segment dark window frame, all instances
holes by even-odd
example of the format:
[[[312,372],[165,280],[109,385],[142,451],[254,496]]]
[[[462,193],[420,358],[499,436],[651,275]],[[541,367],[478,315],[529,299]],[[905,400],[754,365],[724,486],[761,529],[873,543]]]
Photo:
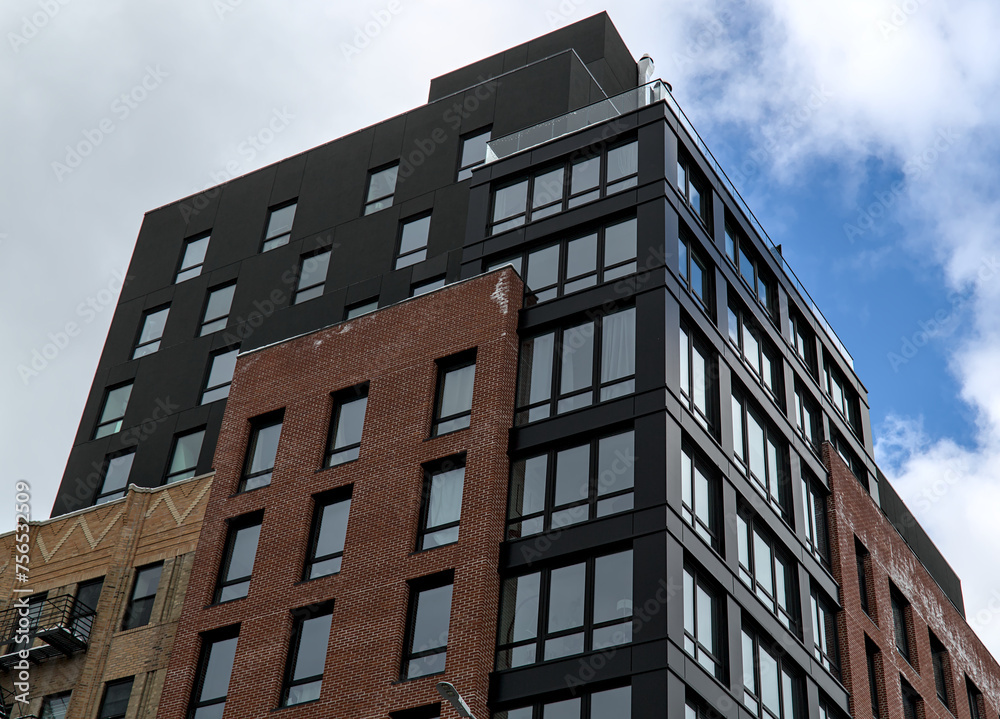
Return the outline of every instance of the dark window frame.
[[[232,303],[235,297],[235,290],[237,283],[236,280],[207,289],[204,306],[201,315],[202,318],[199,327],[199,337],[223,330],[228,326],[228,319],[232,309]],[[225,314],[217,315],[210,318],[207,315],[213,295],[219,292],[225,291],[231,288],[233,291],[229,299],[229,303]],[[211,326],[222,322],[222,327],[212,328]]]
[[[379,299],[377,297],[353,303],[345,306],[344,315],[344,321],[355,319],[378,309],[378,305]]]
[[[133,447],[106,455],[101,472],[101,485],[97,488],[92,507],[126,497],[129,491],[131,472],[137,450]],[[119,489],[106,490],[105,485],[113,462],[124,457],[131,457],[129,464],[129,471],[125,479],[125,484]]]
[[[213,593],[213,604],[220,604],[238,600],[248,596],[250,583],[253,577],[253,569],[256,563],[256,554],[260,547],[259,534],[262,530],[263,520],[263,510],[228,519],[226,523],[227,527],[222,559]],[[249,570],[249,574],[231,578],[229,574],[232,569],[232,562],[240,532],[254,528],[257,528],[258,536]],[[246,588],[242,595],[222,598],[227,589],[242,584],[246,584]]]
[[[742,282],[773,323],[777,317],[777,306],[776,283],[772,274],[766,267],[761,254],[747,238],[746,234],[736,227],[735,222],[726,217],[725,228],[726,256]],[[749,264],[749,271],[743,266]]]
[[[791,344],[795,354],[805,366],[809,373],[815,380],[819,381],[815,334],[800,312],[792,307],[789,311],[789,326],[791,337]]]
[[[124,631],[146,626],[150,623],[159,585],[162,580],[162,573],[164,562],[160,561],[141,566],[135,568],[135,573],[132,579],[132,589],[130,593],[130,597],[125,609],[120,630]],[[153,585],[151,594],[145,594],[141,596],[135,596],[139,586],[140,576],[145,572],[152,572],[156,571],[156,581]]]
[[[826,395],[838,416],[842,418],[855,436],[860,438],[860,423],[859,406],[860,400],[852,385],[848,381],[847,377],[828,357],[824,362],[822,383],[824,394]]]
[[[732,407],[734,427],[734,457],[737,467],[743,472],[757,492],[768,501],[786,523],[791,524],[793,515],[792,501],[793,501],[789,469],[789,449],[782,434],[775,429],[763,411],[759,410],[747,392],[734,382],[732,388]],[[763,445],[761,449],[765,477],[758,477],[751,467],[752,448],[750,444],[750,418],[762,429]],[[739,424],[739,433],[735,432],[737,420]],[[769,449],[773,444],[774,448],[773,456]],[[777,463],[772,469],[772,460]]]
[[[359,458],[364,435],[364,424],[367,419],[367,404],[370,393],[370,382],[364,382],[341,390],[332,394],[333,405],[324,457],[323,468],[331,468],[355,461]],[[364,400],[365,406],[362,418],[362,428],[360,441],[337,446],[335,444],[338,431],[340,427],[342,412],[346,406]]]
[[[143,312],[136,337],[133,347],[131,358],[133,360],[150,355],[158,351],[163,335],[165,329],[165,325],[169,317],[170,303],[165,303]],[[157,336],[144,342],[142,340],[142,336],[145,331],[146,324],[152,316],[161,312],[166,312],[160,332]]]
[[[719,421],[720,410],[719,405],[718,358],[712,346],[690,322],[682,319],[679,332],[680,372],[680,386],[681,398],[696,421],[707,431],[718,439],[721,429]],[[698,377],[695,371],[695,354],[699,355],[704,365],[704,385],[705,405],[704,410],[697,404],[697,383]]]
[[[74,635],[87,641],[92,631],[94,618],[97,613],[97,607],[102,593],[105,576],[79,582],[75,592],[70,624],[70,628]],[[84,599],[87,593],[95,587],[97,588],[96,599],[88,603]]]
[[[240,351],[239,345],[222,348],[212,352],[209,356],[209,360],[205,372],[205,377],[202,383],[202,390],[200,394],[199,405],[210,404],[217,401],[223,400],[228,398],[228,393],[232,383],[235,372],[235,360],[238,356]],[[209,386],[209,382],[217,359],[235,352],[234,361],[234,369],[233,376],[229,377],[228,381]],[[224,388],[227,390],[225,396],[219,396],[206,399],[211,393],[217,393]]]
[[[276,248],[287,245],[290,241],[290,237],[294,226],[295,216],[297,212],[298,197],[289,201],[283,202],[268,208],[267,214],[262,236],[260,253],[264,253]],[[292,214],[292,221],[287,231],[270,234],[270,225],[274,214],[290,207],[294,207]]]
[[[114,434],[121,431],[125,414],[127,413],[132,391],[134,388],[134,378],[130,380],[113,385],[106,388],[100,411],[98,415],[92,439],[97,439]],[[111,394],[126,387],[129,387],[129,395],[125,401],[125,405],[120,416],[113,417],[109,419],[105,419],[104,415],[106,411]],[[112,427],[111,431],[103,432],[102,430],[108,427]]]
[[[454,539],[440,543],[432,544],[427,543],[431,536],[452,529],[460,529],[461,519],[462,499],[459,500],[458,519],[453,520],[432,526],[428,526],[433,495],[433,480],[437,476],[461,469],[463,473],[462,478],[462,494],[464,495],[465,474],[467,457],[465,452],[437,460],[423,465],[423,486],[418,535],[416,551],[420,552],[457,543],[460,534],[455,533]]]
[[[802,383],[796,381],[794,391],[794,402],[795,430],[812,452],[819,457],[821,444],[824,440],[822,427],[823,423],[820,406],[811,393]]]
[[[56,715],[51,708],[54,701],[65,702],[61,708],[62,712],[58,719],[65,719],[68,715],[68,707],[72,694],[72,690],[44,695],[40,709],[39,719],[55,719]]]
[[[458,168],[456,174],[456,182],[461,182],[472,177],[473,170],[485,164],[486,156],[486,151],[482,159],[464,165],[466,142],[480,138],[484,135],[488,137],[487,144],[492,140],[492,124],[488,126],[466,133],[460,138],[458,158]]]
[[[555,708],[559,704],[576,702],[579,708],[578,719],[607,719],[607,714],[598,714],[593,706],[594,696],[627,690],[628,696],[627,700],[628,713],[615,715],[616,719],[631,719],[631,706],[633,695],[631,684],[612,686],[600,685],[600,689],[583,692],[574,692],[570,695],[560,694],[554,699],[541,703],[536,703],[525,706],[515,707],[492,713],[493,719],[543,719],[547,716],[549,707]],[[708,715],[704,715],[699,719],[710,719]],[[392,719],[396,719],[395,714],[390,714]],[[434,719],[439,715],[434,714]],[[411,719],[408,715],[405,719]]]
[[[877,663],[880,652],[878,646],[865,634],[865,645],[867,677],[869,686],[869,693],[870,705],[874,719],[879,719],[882,713],[880,695],[878,684],[878,670]]]
[[[399,220],[393,261],[393,270],[400,270],[426,260],[429,246],[432,212],[428,211]],[[402,244],[407,226],[423,221],[427,219],[427,231],[422,244],[413,249],[409,249],[404,252]]]
[[[693,233],[682,227],[678,234],[678,262],[677,269],[682,285],[687,292],[705,312],[711,320],[714,314],[715,302],[715,268],[713,263],[708,260],[699,240],[695,239]],[[696,290],[692,267],[692,263],[697,266],[701,273],[702,279],[701,287]]]
[[[701,170],[697,166],[692,156],[678,146],[677,165],[677,181],[676,186],[680,195],[710,235],[712,234],[712,210],[711,187]],[[695,206],[692,194],[692,187],[699,200],[699,206]]]
[[[916,656],[913,650],[915,645],[910,634],[910,630],[913,623],[911,606],[909,602],[898,588],[890,581],[889,590],[891,610],[893,621],[893,630],[895,645],[898,652],[910,665],[916,668],[915,664]]]
[[[188,717],[195,719],[199,710],[222,705],[223,711],[228,698],[228,693],[220,697],[215,697],[205,700],[199,698],[204,688],[211,653],[216,644],[227,641],[237,640],[237,651],[240,625],[237,624],[208,632],[200,635],[200,645],[198,664],[189,704]],[[227,685],[231,682],[232,672],[235,665],[235,661],[230,665]]]
[[[779,643],[771,641],[765,634],[745,622],[741,631],[741,650],[745,659],[747,652],[747,640],[751,641],[753,665],[750,669],[754,683],[753,690],[747,687],[747,666],[743,666],[743,704],[753,715],[766,719],[799,719],[803,713],[803,683],[801,670],[790,660],[784,650],[771,652],[771,647],[779,647]],[[777,669],[776,676],[778,695],[779,714],[775,714],[764,706],[761,665],[762,653],[766,653]],[[787,699],[785,693],[788,689],[784,680],[787,675],[793,696]],[[786,712],[786,702],[791,702],[791,713]]]
[[[966,693],[970,714],[970,719],[984,719],[985,713],[983,698],[982,694],[968,676],[965,676]]]
[[[917,719],[921,716],[920,705],[924,702],[921,696],[904,677],[900,673],[900,686],[902,698],[903,719]]]
[[[445,668],[435,672],[411,675],[409,666],[411,662],[444,653],[447,663],[448,640],[444,645],[422,650],[414,650],[413,644],[417,631],[417,618],[420,595],[425,592],[451,586],[450,606],[453,610],[454,588],[454,570],[448,570],[440,573],[414,579],[408,581],[408,599],[406,627],[400,672],[400,680],[404,681],[442,674]],[[451,611],[449,611],[448,625],[446,632],[450,634]]]
[[[441,275],[430,279],[412,284],[410,290],[410,298],[417,297],[442,288],[447,284],[446,275]]]
[[[174,284],[179,284],[187,280],[201,275],[211,238],[211,232],[207,232],[184,239],[180,256],[174,276]],[[184,264],[187,257],[187,253],[190,246],[203,240],[206,241],[205,252],[200,262],[193,263],[189,265]],[[198,271],[191,274],[194,270]]]
[[[327,246],[304,254],[300,256],[296,270],[296,288],[293,294],[292,305],[297,305],[322,296],[324,291],[332,257],[332,248]],[[306,263],[318,260],[316,259],[325,255],[326,271],[323,275],[321,280],[305,286],[302,285]],[[318,287],[319,293],[314,292]]]
[[[814,586],[810,593],[810,600],[813,628],[813,653],[820,665],[834,676],[839,681],[841,677],[836,615],[837,611],[830,600]]]
[[[955,714],[951,702],[952,693],[950,689],[951,679],[951,666],[950,655],[947,649],[930,628],[928,628],[935,688],[938,699],[949,711]]]
[[[243,468],[240,478],[237,493],[248,491],[270,485],[277,458],[281,434],[283,430],[284,408],[255,417],[250,420],[250,428]],[[275,449],[275,456],[270,467],[254,472],[250,472],[255,455],[260,431],[279,425],[278,444]],[[266,474],[266,482],[258,483],[264,479]]]
[[[784,409],[783,365],[781,354],[769,337],[766,330],[753,314],[744,307],[743,303],[734,297],[730,296],[727,309],[728,315],[728,337],[730,344],[734,346],[744,366],[749,369],[753,377],[779,409]],[[748,334],[757,347],[755,352],[749,347]],[[771,372],[765,371],[768,366]]]
[[[802,623],[798,579],[798,563],[784,548],[782,542],[774,537],[767,525],[745,505],[737,510],[738,573],[741,580],[787,630],[802,639]],[[766,568],[761,567],[757,549],[759,544],[766,545],[769,555]],[[784,577],[784,587],[780,586],[779,575]],[[743,556],[744,548],[746,552],[746,563]],[[769,578],[769,587],[764,580]],[[783,588],[785,597],[780,596]]]
[[[827,508],[828,494],[820,488],[819,482],[809,476],[804,469],[800,480],[803,504],[802,508],[807,544],[813,555],[817,557],[825,568],[829,568],[831,564],[829,530],[829,524],[827,516]]]
[[[721,505],[721,487],[716,468],[711,462],[705,460],[700,452],[695,449],[695,444],[686,440],[682,441],[681,458],[681,511],[682,517],[698,536],[718,552],[722,553],[722,540],[724,532]],[[708,505],[707,510],[702,511],[697,479],[699,475],[704,478],[706,484],[705,495]]]
[[[164,471],[163,485],[197,476],[197,467],[200,460],[201,451],[204,447],[204,437],[207,432],[207,426],[203,425],[185,431],[176,433],[173,437],[169,456],[169,460]],[[171,471],[176,453],[181,441],[198,433],[202,433],[202,439],[200,443],[194,465],[180,470]]]
[[[97,719],[124,719],[131,699],[131,693],[134,683],[134,676],[105,683],[100,706],[98,712]],[[107,702],[109,693],[118,687],[124,686],[128,685],[128,698],[125,703],[125,712],[112,714],[108,712]]]
[[[400,163],[398,159],[396,161],[379,166],[375,168],[369,169],[365,190],[362,212],[362,216],[367,216],[392,206],[399,179],[399,171]],[[392,169],[396,168],[396,174],[393,179],[391,192],[375,197],[371,197],[372,182],[375,177]],[[382,206],[382,203],[388,201],[388,204]]]
[[[302,580],[307,581],[337,574],[341,571],[343,555],[345,551],[344,542],[340,542],[341,549],[323,554],[318,554],[321,535],[323,517],[327,508],[340,504],[347,504],[347,519],[342,533],[346,535],[350,520],[350,507],[353,495],[353,485],[346,485],[313,496],[313,510],[310,531],[309,545]],[[342,560],[333,570],[314,575],[313,570],[317,565],[327,562],[331,562],[338,559]]]
[[[874,588],[869,586],[871,579],[871,555],[859,539],[855,536],[855,552],[857,576],[859,586],[860,606],[874,623],[877,615],[876,607],[873,601],[874,597]]]
[[[326,658],[329,654],[329,643],[332,632],[332,616],[334,608],[334,599],[320,604],[292,610],[292,628],[285,666],[280,707],[300,706],[317,701],[322,697],[291,702],[291,694],[296,688],[319,682],[317,692],[321,692],[325,669]],[[318,674],[312,674],[305,677],[294,678],[299,662],[302,658],[299,653],[306,622],[323,618],[330,617],[331,626],[327,634],[323,661]]]
[[[726,594],[718,589],[714,583],[707,578],[705,571],[689,560],[684,565],[683,571],[684,615],[684,650],[696,663],[720,681],[724,681],[727,662],[725,658],[726,638],[724,610]],[[699,591],[703,592],[711,603],[709,620],[711,627],[713,646],[707,646],[701,637],[702,609],[698,596]],[[688,608],[689,599],[691,604],[690,612]],[[689,596],[689,581],[691,592]]]
[[[434,411],[431,428],[431,437],[441,436],[466,429],[471,425],[472,407],[474,403],[475,379],[475,372],[478,352],[478,348],[474,348],[443,358],[436,360],[437,370],[437,377],[434,404]],[[473,385],[469,393],[470,398],[469,408],[447,415],[441,415],[447,378],[452,373],[467,369],[471,366],[473,370]]]

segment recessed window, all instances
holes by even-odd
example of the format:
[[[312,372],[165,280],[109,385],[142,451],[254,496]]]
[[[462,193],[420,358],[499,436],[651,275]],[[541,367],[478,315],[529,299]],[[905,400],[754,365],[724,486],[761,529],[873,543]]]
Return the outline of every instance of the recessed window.
[[[44,697],[41,709],[41,719],[66,719],[71,696],[71,692],[64,692],[59,694],[55,694]]]
[[[190,719],[217,719],[223,715],[238,643],[239,626],[221,630],[202,637],[202,645],[196,681],[189,715]]]
[[[836,451],[855,477],[866,491],[870,491],[868,484],[868,474],[864,464],[841,433],[831,428],[831,434],[830,441]]]
[[[106,683],[98,714],[96,719],[124,719],[127,713],[131,690],[133,685],[134,677]]]
[[[718,593],[701,571],[690,565],[684,568],[683,586],[684,608],[684,650],[709,673],[720,680],[724,678],[724,665],[722,655],[723,637],[721,607]]]
[[[813,629],[814,655],[821,665],[835,677],[840,679],[840,670],[838,654],[837,627],[834,608],[831,602],[814,587],[810,595]]]
[[[633,494],[635,457],[633,432],[629,430],[596,439],[583,444],[549,451],[543,454],[517,460],[512,464],[507,534],[508,540],[525,537],[625,511],[633,509]]]
[[[425,468],[421,530],[418,541],[418,551],[454,543],[458,541],[465,471],[465,458],[462,456],[441,461]]]
[[[948,651],[934,633],[929,631],[929,635],[932,661],[936,692],[939,700],[943,705],[951,710],[950,698],[951,694],[949,690],[951,665]]]
[[[136,359],[156,352],[159,348],[161,339],[169,312],[169,307],[163,307],[146,312],[143,319],[141,329],[131,359]]]
[[[311,543],[304,576],[306,580],[338,573],[341,568],[351,501],[350,488],[346,490],[336,490],[330,493],[316,498],[311,533]]]
[[[203,336],[224,329],[227,324],[236,285],[235,283],[210,290],[207,299],[199,336]]]
[[[94,433],[94,439],[96,439],[116,433],[121,430],[123,420],[132,390],[133,384],[130,382],[107,391],[99,420]]]
[[[211,355],[211,362],[200,404],[205,404],[227,398],[235,369],[239,348],[231,348]]]
[[[710,464],[705,462],[689,448],[686,444],[682,449],[681,462],[682,516],[702,539],[718,551],[721,546],[719,492],[718,481],[715,477]]]
[[[743,691],[743,703],[752,715],[768,719],[799,719],[801,702],[800,694],[802,690],[801,679],[783,651],[773,651],[780,645],[745,627],[742,632]]]
[[[293,300],[293,304],[297,304],[322,296],[331,258],[331,249],[301,257],[299,266],[297,287]]]
[[[374,311],[378,309],[378,299],[373,299],[347,306],[345,310],[345,320],[350,320],[360,316]]]
[[[252,428],[243,475],[241,479],[239,488],[240,492],[265,486],[270,484],[282,427],[283,413],[278,413],[259,418],[252,423]]]
[[[239,599],[247,596],[260,535],[262,518],[259,512],[246,517],[242,517],[229,522],[226,544],[214,599],[218,603]]]
[[[427,249],[431,216],[427,215],[422,217],[401,222],[400,231],[399,246],[395,262],[394,269],[401,269],[425,260],[427,256]]]
[[[678,239],[678,270],[685,288],[692,294],[707,312],[711,313],[714,306],[713,279],[714,271],[712,265],[705,259],[697,242],[682,232]]]
[[[797,356],[802,360],[809,372],[814,378],[818,378],[815,337],[811,329],[801,315],[796,311],[790,309],[789,313],[791,338],[793,347]]]
[[[776,313],[776,300],[775,283],[771,275],[764,267],[750,241],[727,220],[725,228],[726,254],[729,259],[737,269],[739,275],[751,293],[770,316],[774,317]]]
[[[359,458],[368,397],[368,383],[337,392],[334,396],[334,407],[325,465],[330,468]]]
[[[782,369],[780,357],[777,350],[768,338],[764,329],[756,320],[735,298],[731,297],[728,308],[728,326],[729,340],[738,351],[744,363],[751,371],[755,379],[767,392],[775,403],[780,407],[784,407],[782,384]]]
[[[970,719],[984,719],[985,715],[984,703],[982,694],[969,678],[966,676],[965,681],[967,693],[967,697],[970,714]]]
[[[289,242],[297,205],[296,202],[288,205],[270,210],[262,250],[264,252],[285,245]]]
[[[411,287],[411,297],[416,297],[433,291],[441,288],[445,286],[445,277],[440,277],[426,282],[415,284]]]
[[[680,325],[679,346],[680,390],[683,401],[694,417],[703,427],[716,435],[718,430],[717,415],[718,394],[716,384],[718,372],[710,345],[684,323]]]
[[[95,506],[122,498],[126,495],[130,473],[135,455],[135,450],[126,452],[107,457],[105,462],[102,482],[94,501]]]
[[[434,418],[431,435],[438,436],[470,427],[476,363],[475,352],[459,355],[439,362],[437,389]]]
[[[162,562],[145,566],[137,569],[130,599],[125,612],[121,629],[126,630],[144,626],[150,621],[163,566]]]
[[[406,639],[402,670],[402,680],[411,679],[423,676],[441,673],[445,670],[452,597],[452,573],[444,574],[411,582]]]
[[[496,669],[502,670],[626,644],[632,642],[632,550],[627,550],[573,564],[506,579],[503,585]]]
[[[677,165],[677,186],[681,195],[706,227],[710,228],[711,215],[710,196],[707,183],[691,158],[680,154]]]
[[[389,167],[375,171],[370,172],[367,194],[363,214],[368,215],[391,206],[393,202],[393,198],[397,181],[398,169],[398,163]]]
[[[175,279],[175,283],[179,283],[197,276],[201,274],[210,238],[206,235],[201,237],[193,238],[185,241],[181,259]]]
[[[913,665],[910,648],[909,630],[907,621],[910,610],[909,603],[898,589],[890,583],[890,597],[895,641],[898,652]]]
[[[456,183],[471,178],[474,169],[484,164],[487,150],[487,145],[491,137],[491,130],[487,129],[463,138],[460,161]]]
[[[175,437],[173,450],[164,483],[167,484],[196,476],[195,475],[205,434],[205,429],[198,429]]]
[[[818,453],[822,437],[822,422],[819,407],[808,391],[802,385],[796,384],[794,393],[796,430],[814,452]]]
[[[74,601],[70,626],[75,637],[84,641],[88,641],[93,627],[93,623],[104,582],[104,577],[79,583]]]
[[[829,539],[827,517],[827,502],[826,495],[816,480],[808,478],[804,474],[801,478],[803,520],[805,525],[806,536],[809,547],[817,558],[826,566],[830,565]]]
[[[768,499],[787,521],[791,516],[791,495],[787,473],[787,448],[778,432],[762,419],[763,414],[750,404],[742,392],[734,391],[732,398],[732,406],[734,453],[739,465],[752,479],[751,485]]]
[[[517,424],[531,422],[629,394],[634,393],[635,373],[635,308],[629,308],[530,338],[522,342],[520,361]]]
[[[317,700],[320,696],[331,627],[333,607],[332,603],[299,609],[293,612],[294,621],[283,691],[282,706],[291,706]]]
[[[873,717],[877,719],[882,716],[881,707],[879,685],[878,679],[877,662],[879,652],[877,646],[869,637],[865,636],[866,665],[869,690],[870,705]]]
[[[918,692],[900,675],[900,680],[903,710],[903,719],[917,719],[921,716],[920,707],[922,700]]]
[[[568,699],[494,713],[494,719],[583,719],[587,716],[591,719],[630,719],[632,698],[631,687],[627,686],[581,695]]]
[[[780,548],[780,543],[774,540],[761,521],[746,511],[740,511],[737,516],[737,530],[739,570],[740,578],[777,617],[782,624],[797,636],[801,636],[798,607],[797,566]]]
[[[876,615],[874,609],[869,588],[870,579],[868,566],[871,560],[868,552],[858,539],[855,538],[856,569],[859,588],[860,602],[862,608],[870,617],[874,619]]]
[[[838,368],[827,362],[824,367],[824,387],[834,408],[847,423],[855,435],[859,435],[858,397]]]

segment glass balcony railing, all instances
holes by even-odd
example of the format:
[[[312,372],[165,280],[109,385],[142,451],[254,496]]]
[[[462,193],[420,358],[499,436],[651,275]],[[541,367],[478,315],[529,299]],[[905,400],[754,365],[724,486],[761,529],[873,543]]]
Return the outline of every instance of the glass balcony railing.
[[[486,163],[495,162],[581,130],[627,114],[659,101],[664,101],[702,154],[747,220],[769,247],[771,254],[849,367],[854,368],[853,357],[804,287],[711,151],[672,95],[669,85],[660,79],[650,83],[516,132],[493,140],[487,144]]]

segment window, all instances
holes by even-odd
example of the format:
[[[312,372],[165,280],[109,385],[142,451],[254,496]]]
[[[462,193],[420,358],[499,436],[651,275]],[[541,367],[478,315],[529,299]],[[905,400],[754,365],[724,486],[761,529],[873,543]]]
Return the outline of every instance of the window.
[[[262,249],[262,253],[289,243],[290,234],[294,220],[297,204],[293,203],[278,208],[274,208],[269,211],[269,216]]]
[[[585,694],[568,699],[494,713],[494,719],[582,719],[586,717],[593,719],[631,719],[631,686],[623,687]]]
[[[365,202],[363,214],[368,215],[391,206],[393,201],[398,171],[398,163],[391,166],[370,173],[368,189]]]
[[[799,709],[800,705],[801,680],[782,651],[771,652],[777,645],[744,626],[742,633],[743,682],[744,690],[743,704],[757,717],[779,719],[797,719],[800,715]]]
[[[635,358],[635,307],[597,317],[580,324],[539,335],[522,342],[520,362],[517,425],[592,405],[596,400],[602,402],[634,392]]]
[[[416,297],[433,291],[441,288],[445,286],[445,277],[441,277],[426,282],[415,284],[411,287],[411,297]]]
[[[485,162],[487,150],[487,145],[491,137],[491,128],[484,131],[478,131],[474,134],[463,138],[460,162],[456,182],[460,182],[472,177],[473,170]]]
[[[837,678],[840,678],[835,610],[832,605],[815,587],[810,596],[813,629],[814,649],[814,655],[821,665]]]
[[[685,566],[683,579],[684,607],[684,650],[707,671],[718,679],[724,679],[724,665],[722,655],[723,637],[721,607],[717,592],[710,586],[701,572],[690,566]]]
[[[691,159],[679,152],[677,167],[677,185],[680,193],[706,227],[710,227],[710,195],[707,184]]]
[[[368,300],[362,302],[347,306],[345,310],[345,320],[350,320],[360,316],[374,311],[378,309],[378,299]]]
[[[93,627],[94,618],[103,586],[104,577],[86,581],[78,585],[73,607],[70,625],[72,633],[78,638],[84,641],[88,640]]]
[[[252,423],[251,437],[244,470],[238,491],[242,492],[264,486],[269,485],[274,467],[283,419],[283,411],[259,418]]]
[[[782,374],[781,361],[776,349],[768,339],[763,329],[750,313],[745,310],[731,297],[728,309],[729,339],[757,380],[780,407],[784,407],[781,379]]]
[[[319,252],[304,256],[300,260],[298,280],[297,286],[293,300],[293,304],[298,304],[322,296],[331,257],[331,250],[327,249]]]
[[[879,695],[879,685],[877,671],[877,660],[878,650],[877,646],[869,637],[865,636],[866,665],[871,708],[873,717],[877,719],[881,716],[881,705]]]
[[[846,421],[856,436],[859,432],[858,411],[857,407],[858,401],[856,395],[841,372],[827,362],[824,367],[825,389],[835,409]]]
[[[787,522],[791,517],[790,494],[787,473],[787,449],[777,432],[764,422],[760,413],[738,392],[734,392],[732,399],[734,454],[740,466],[754,481],[750,483],[763,495],[768,498]]]
[[[369,385],[365,383],[334,394],[334,408],[331,424],[331,429],[326,456],[325,466],[331,467],[355,460],[359,457],[368,397]]]
[[[458,542],[465,471],[465,456],[444,460],[425,470],[421,529],[417,547],[418,551]]]
[[[874,606],[870,600],[872,596],[869,591],[869,579],[868,564],[870,561],[869,553],[856,537],[855,542],[856,564],[860,597],[860,603],[862,608],[868,616],[874,619],[876,615]]]
[[[695,418],[701,425],[715,434],[717,427],[717,402],[716,379],[718,375],[714,355],[707,344],[683,322],[680,327],[679,357],[680,377],[680,388],[682,399]]]
[[[938,698],[945,707],[951,709],[949,688],[950,680],[950,660],[947,650],[937,637],[929,629],[929,635],[935,686]]]
[[[51,695],[44,697],[41,709],[40,719],[66,719],[71,696],[71,692],[64,692],[57,694]]]
[[[202,428],[175,437],[171,459],[165,479],[165,484],[167,484],[196,476],[198,462],[206,430]]]
[[[232,348],[223,350],[212,355],[210,367],[201,400],[201,405],[227,398],[235,369],[239,348]]]
[[[633,432],[629,430],[578,445],[515,461],[512,466],[508,518],[508,540],[528,536],[632,509],[635,459]]]
[[[346,491],[341,489],[316,497],[311,532],[310,548],[304,575],[305,580],[313,579],[338,573],[341,568],[351,501],[351,491],[348,487]]]
[[[637,245],[636,219],[632,218],[602,227],[585,235],[533,250],[525,255],[494,262],[487,266],[490,271],[511,264],[520,274],[526,266],[526,293],[532,294],[537,302],[542,302],[635,273]]]
[[[149,623],[164,563],[160,562],[155,564],[145,566],[137,569],[130,599],[124,614],[122,629],[126,630],[144,626]]]
[[[427,249],[431,216],[427,215],[405,221],[401,223],[398,249],[394,269],[401,269],[425,260],[427,256]]]
[[[135,454],[134,450],[128,452],[110,456],[105,462],[102,484],[94,501],[95,506],[122,498],[127,492],[128,481]]]
[[[776,316],[776,298],[774,281],[746,237],[731,224],[727,220],[725,228],[726,254],[730,261],[735,265],[741,278],[752,294],[771,317]]]
[[[97,719],[123,719],[126,715],[133,683],[134,677],[106,683]]]
[[[804,363],[810,373],[814,378],[818,377],[816,357],[816,349],[815,336],[802,316],[793,310],[789,312],[791,339],[796,354]]]
[[[821,419],[819,407],[810,394],[800,385],[796,384],[794,393],[795,401],[795,416],[796,428],[798,432],[813,451],[818,453],[822,438]]]
[[[235,283],[210,290],[208,296],[200,329],[199,336],[203,336],[224,329],[227,324],[236,285]]]
[[[969,709],[970,719],[984,719],[985,715],[985,710],[983,704],[982,694],[967,676],[965,679]]]
[[[638,177],[638,144],[635,140],[609,148],[590,157],[581,158],[546,169],[495,190],[490,234],[496,234],[612,194],[636,186]]]
[[[282,706],[290,706],[317,700],[320,696],[332,621],[332,602],[321,606],[301,609],[294,612],[294,621],[283,693]]]
[[[859,457],[851,448],[845,437],[835,430],[831,430],[831,443],[852,473],[865,489],[869,491],[867,479],[868,475],[864,465]]]
[[[475,350],[440,362],[438,372],[437,395],[431,436],[438,436],[470,427],[476,362]]]
[[[900,674],[900,680],[903,710],[903,719],[918,719],[921,715],[919,709],[921,702],[920,696],[912,686]]]
[[[210,239],[209,234],[201,237],[189,239],[185,241],[182,257],[175,278],[175,284],[199,276],[201,273]]]
[[[259,512],[248,516],[230,520],[228,529],[225,549],[214,599],[215,603],[227,602],[247,596],[259,540],[262,522],[262,517]]]
[[[890,583],[890,597],[893,621],[893,627],[896,646],[900,654],[912,665],[907,620],[907,615],[909,611],[909,604],[898,589]]]
[[[440,575],[411,582],[406,641],[402,667],[402,679],[406,680],[428,675],[441,673],[445,670],[452,595],[452,573]]]
[[[169,307],[163,307],[145,312],[138,338],[131,359],[136,359],[156,352],[159,348],[161,339],[169,312]]]
[[[826,496],[821,490],[816,480],[802,476],[801,481],[803,508],[802,506],[807,541],[810,548],[825,566],[829,566],[830,562],[828,527],[827,522],[827,503]]]
[[[697,242],[682,233],[678,239],[678,269],[685,287],[709,313],[714,306],[713,295],[713,280],[714,270],[712,266],[702,255]]]
[[[682,448],[681,465],[682,516],[700,537],[718,551],[721,549],[720,532],[719,489],[709,464],[704,462],[685,444]]]
[[[797,636],[801,636],[798,607],[797,572],[796,564],[779,549],[779,543],[774,541],[761,522],[743,509],[737,516],[737,532],[740,578],[777,617],[782,624]]]
[[[197,675],[188,719],[217,719],[223,715],[237,647],[239,626],[217,631],[203,636]]]
[[[574,564],[510,578],[504,581],[501,603],[500,632],[498,642],[497,669],[507,669],[629,643],[632,639],[632,550],[601,556]]]
[[[99,420],[93,438],[96,439],[116,433],[120,431],[132,389],[134,384],[130,383],[113,388],[107,391]]]

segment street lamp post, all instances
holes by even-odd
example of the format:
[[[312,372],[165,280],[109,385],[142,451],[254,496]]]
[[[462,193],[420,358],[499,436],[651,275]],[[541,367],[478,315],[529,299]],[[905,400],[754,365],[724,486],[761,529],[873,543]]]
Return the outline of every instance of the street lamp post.
[[[436,686],[438,692],[443,699],[447,700],[460,716],[466,719],[476,719],[467,704],[453,685],[447,682],[439,682]]]

